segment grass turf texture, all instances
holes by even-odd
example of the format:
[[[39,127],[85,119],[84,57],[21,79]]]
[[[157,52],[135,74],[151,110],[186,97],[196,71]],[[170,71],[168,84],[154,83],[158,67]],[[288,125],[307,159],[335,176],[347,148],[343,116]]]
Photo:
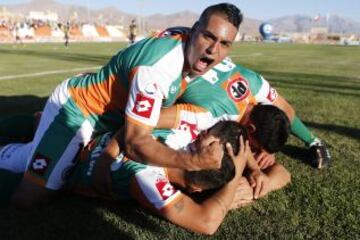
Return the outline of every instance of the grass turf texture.
[[[278,159],[292,174],[292,183],[283,190],[273,193],[252,205],[229,213],[213,239],[360,239],[360,182],[359,178],[360,158],[360,47],[308,45],[267,44],[236,44],[232,52],[233,60],[263,74],[294,107],[301,118],[315,134],[328,143],[333,157],[333,163],[329,169],[315,170],[305,163],[306,153],[301,142],[292,137],[282,153],[277,154]],[[18,213],[6,208],[0,208],[0,239],[162,239],[173,238],[177,239],[204,238],[208,237],[191,233],[167,222],[144,212],[135,204],[127,202],[113,203],[73,196],[56,202],[50,206],[25,213]],[[5,116],[17,113],[29,113],[42,108],[47,97],[55,86],[64,79],[80,71],[72,71],[48,75],[1,80],[5,76],[36,73],[40,72],[99,66],[107,62],[113,54],[126,45],[118,43],[80,43],[71,45],[67,49],[61,44],[34,44],[22,46],[0,45],[0,116]]]

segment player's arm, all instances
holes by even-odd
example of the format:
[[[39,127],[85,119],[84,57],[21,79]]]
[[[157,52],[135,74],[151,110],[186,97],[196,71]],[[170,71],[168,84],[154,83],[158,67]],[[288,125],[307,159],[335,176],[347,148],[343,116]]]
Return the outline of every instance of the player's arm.
[[[212,115],[207,109],[188,103],[179,103],[167,108],[163,108],[160,114],[160,118],[156,127],[159,128],[172,128],[177,129],[183,124],[190,124],[194,126],[198,132],[200,131],[208,129],[218,122],[220,119],[215,119]]]
[[[291,175],[281,164],[276,164],[263,171],[255,171],[250,173],[248,177],[249,183],[254,189],[254,199],[257,199],[263,197],[269,193],[269,192],[277,190],[283,187],[289,183],[291,179]]]
[[[235,177],[214,194],[201,203],[198,203],[188,196],[184,194],[180,194],[174,202],[173,204],[170,204],[159,210],[155,210],[155,212],[171,222],[189,230],[200,233],[209,235],[214,234],[222,222],[232,205],[237,188],[241,179],[246,162],[246,158],[250,155],[250,148],[248,143],[244,144],[241,136],[240,140],[241,142],[240,152],[236,155],[233,154],[231,146],[227,146],[227,150],[235,163]]]
[[[159,214],[171,222],[189,230],[200,233],[209,235],[214,234],[222,222],[230,208],[238,185],[239,179],[235,178],[216,193],[200,204],[197,203],[188,196],[184,194],[181,194],[180,199],[174,204],[160,211]]]
[[[176,151],[155,140],[151,135],[151,128],[143,128],[129,121],[125,125],[125,150],[128,157],[138,161],[144,161],[147,163],[164,167],[175,167],[188,170],[193,170],[218,168],[222,162],[217,160],[222,158],[223,152],[220,144],[216,143],[213,147],[212,145],[206,148],[199,154],[192,154],[182,151]]]
[[[124,149],[128,157],[134,160],[143,161],[147,163],[165,167],[176,167],[188,170],[211,169],[220,167],[223,151],[219,143],[214,144],[206,148],[199,154],[191,154],[173,150],[157,142],[151,135],[153,129],[159,121],[161,106],[169,91],[169,78],[173,73],[166,72],[167,70],[160,67],[156,65],[150,67],[146,66],[142,66],[138,67],[134,74],[125,112],[126,116],[124,136]]]

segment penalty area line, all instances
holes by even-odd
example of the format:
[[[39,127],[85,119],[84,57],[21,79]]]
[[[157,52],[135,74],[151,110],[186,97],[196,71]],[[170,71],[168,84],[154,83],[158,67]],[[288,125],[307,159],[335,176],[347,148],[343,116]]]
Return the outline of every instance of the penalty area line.
[[[33,73],[16,75],[2,76],[0,77],[0,81],[15,79],[33,77],[39,76],[43,76],[61,73],[67,73],[80,71],[91,70],[99,69],[102,66],[95,66],[93,67],[87,67],[68,69],[58,70],[48,71]]]

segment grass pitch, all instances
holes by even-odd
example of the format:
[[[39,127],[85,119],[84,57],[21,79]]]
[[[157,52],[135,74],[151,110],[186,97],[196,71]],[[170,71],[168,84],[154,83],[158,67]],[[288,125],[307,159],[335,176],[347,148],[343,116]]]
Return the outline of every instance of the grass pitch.
[[[210,238],[219,239],[360,239],[360,174],[360,47],[309,45],[267,44],[236,44],[232,53],[234,61],[263,74],[294,107],[300,117],[315,134],[328,143],[333,157],[333,163],[329,169],[315,170],[305,163],[306,153],[302,143],[292,136],[283,152],[277,155],[278,160],[292,173],[292,183],[284,189],[274,193],[252,205],[229,213],[216,234]],[[128,202],[112,203],[72,196],[56,202],[50,206],[25,213],[18,213],[6,208],[0,208],[0,239],[183,239],[204,239],[209,237],[194,234],[173,225],[164,220],[144,212],[135,204]],[[66,78],[80,72],[91,71],[106,63],[113,54],[126,45],[119,43],[77,43],[66,48],[61,44],[0,45],[0,117],[18,113],[30,113],[42,108],[48,96],[57,84]]]

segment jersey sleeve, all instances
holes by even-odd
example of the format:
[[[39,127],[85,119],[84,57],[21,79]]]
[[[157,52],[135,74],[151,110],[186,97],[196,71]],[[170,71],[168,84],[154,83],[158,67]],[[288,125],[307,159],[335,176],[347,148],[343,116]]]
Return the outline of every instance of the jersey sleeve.
[[[178,80],[181,74],[183,63],[183,49],[181,44],[176,43],[177,45],[173,47],[154,62],[149,61],[142,64],[136,65],[132,68],[129,75],[130,83],[130,90],[125,112],[129,120],[139,124],[153,128],[157,124],[160,114],[160,109],[164,101],[168,99],[170,86]]]
[[[153,210],[162,210],[166,207],[170,206],[178,201],[182,193],[173,186],[166,175],[165,169],[157,167],[152,167],[150,166],[145,169],[136,173],[131,186],[131,193],[133,198],[134,198],[142,205]]]
[[[211,113],[211,112],[204,108],[191,104],[186,103],[184,104],[176,104],[176,123],[174,127],[174,129],[179,129],[188,128],[192,131],[200,131],[205,130],[211,127],[219,121],[219,119],[215,118]]]
[[[263,76],[259,75],[258,76],[259,86],[260,86],[258,90],[254,95],[257,102],[263,104],[273,104],[273,103],[276,99],[278,95],[278,94],[275,88],[271,87],[271,86],[269,83]]]
[[[160,115],[160,111],[163,99],[165,98],[165,95],[161,88],[160,84],[156,80],[161,73],[155,69],[151,67],[142,66],[136,69],[136,72],[132,80],[131,87],[127,104],[126,109],[126,114],[129,121],[134,122],[139,125],[140,125],[152,128],[157,124]]]

